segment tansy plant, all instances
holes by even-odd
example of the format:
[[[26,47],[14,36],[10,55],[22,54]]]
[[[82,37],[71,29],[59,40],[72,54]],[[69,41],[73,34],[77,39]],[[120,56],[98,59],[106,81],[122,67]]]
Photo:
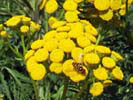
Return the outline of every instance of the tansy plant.
[[[60,75],[64,74],[67,80],[73,82],[78,83],[82,81],[86,81],[85,86],[89,84],[92,84],[89,91],[92,96],[97,96],[101,95],[106,87],[112,84],[112,80],[118,80],[122,81],[124,77],[123,71],[121,69],[117,64],[118,62],[123,60],[123,57],[118,53],[105,46],[101,45],[98,45],[99,41],[99,37],[97,40],[98,32],[97,30],[89,21],[85,20],[81,20],[77,15],[81,13],[77,10],[78,4],[82,1],[66,0],[63,5],[63,7],[66,11],[64,15],[65,20],[59,20],[54,17],[51,16],[48,21],[51,30],[43,35],[44,36],[40,39],[35,40],[31,45],[31,49],[27,52],[24,58],[26,62],[26,68],[31,78],[36,81],[46,79],[44,79],[47,73],[54,73]],[[48,11],[49,13],[56,10],[57,7],[53,10],[49,12],[47,7],[47,3],[56,2],[55,0],[50,0],[45,4],[45,10]],[[79,93],[71,100],[77,100],[78,96],[83,92],[84,86],[83,87]],[[62,100],[64,100],[67,89],[64,89],[64,94],[63,92]]]
[[[22,58],[23,55],[24,53],[25,54],[30,43],[33,37],[34,35],[35,37],[35,33],[39,32],[40,28],[40,25],[31,20],[31,18],[25,16],[19,15],[21,16],[14,16],[10,18],[5,22],[2,24],[0,24],[0,38],[4,40],[6,45],[7,45],[18,58]],[[21,41],[20,43],[21,46],[19,49],[17,46],[12,45],[12,40],[15,38],[16,38],[16,44],[17,43],[18,45],[17,40],[19,38]],[[23,49],[23,53],[22,55],[19,50],[22,48]],[[26,40],[28,44],[26,45],[25,46],[25,42]],[[17,38],[16,37],[18,36],[18,38]]]
[[[81,19],[79,16],[81,12],[79,11],[81,10],[79,6],[82,3],[86,1],[82,0],[65,0],[62,6],[63,12],[61,17],[63,17],[62,19],[54,17],[55,13],[60,7],[57,0],[42,0],[39,6],[39,11],[44,11],[46,15],[45,17],[49,17],[50,18],[45,20],[45,30],[43,31],[40,29],[44,29],[41,25],[33,21],[30,17],[22,16],[23,15],[18,16],[14,16],[9,19],[4,23],[0,25],[0,38],[7,42],[7,45],[18,58],[23,58],[19,61],[25,62],[27,72],[28,72],[33,84],[36,100],[39,100],[39,93],[40,91],[38,87],[40,80],[45,80],[46,76],[53,74],[56,76],[62,76],[64,79],[64,90],[62,94],[61,100],[65,100],[67,92],[71,83],[77,85],[77,86],[81,85],[80,89],[71,100],[77,100],[86,88],[87,90],[87,95],[90,94],[94,97],[102,95],[102,94],[107,87],[112,85],[114,80],[121,81],[124,79],[124,74],[121,68],[118,63],[124,59],[119,53],[103,45],[99,44],[101,37],[102,37],[99,28],[94,27],[89,21],[85,19]],[[114,15],[120,14],[121,16],[125,15],[128,8],[132,4],[132,0],[128,0],[128,2],[124,0],[87,0],[98,14],[98,16],[104,20],[108,21],[112,19]],[[21,47],[13,47],[10,40],[17,37],[21,39]],[[42,37],[37,33],[44,32],[45,32]],[[133,79],[132,76],[129,80],[130,83],[133,83]],[[20,53],[21,48],[22,46],[23,54]],[[49,26],[46,25],[49,24]]]

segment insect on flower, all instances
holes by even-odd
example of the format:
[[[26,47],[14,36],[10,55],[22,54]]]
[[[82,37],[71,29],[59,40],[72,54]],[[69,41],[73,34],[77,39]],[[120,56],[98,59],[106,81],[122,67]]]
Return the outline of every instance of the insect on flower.
[[[87,74],[86,73],[85,69],[83,68],[82,57],[83,59],[83,54],[80,54],[79,59],[79,61],[77,62],[73,62],[72,65],[73,65],[75,70],[79,73],[83,75]]]
[[[82,66],[84,65],[82,63],[74,62],[71,64],[73,65],[75,70],[79,73],[83,75],[87,74],[86,73],[84,68]]]

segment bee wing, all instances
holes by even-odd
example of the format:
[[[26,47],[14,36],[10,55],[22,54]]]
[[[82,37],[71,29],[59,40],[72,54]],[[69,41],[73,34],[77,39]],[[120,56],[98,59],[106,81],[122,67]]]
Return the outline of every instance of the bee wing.
[[[83,53],[81,53],[79,57],[78,62],[81,63],[83,62]]]

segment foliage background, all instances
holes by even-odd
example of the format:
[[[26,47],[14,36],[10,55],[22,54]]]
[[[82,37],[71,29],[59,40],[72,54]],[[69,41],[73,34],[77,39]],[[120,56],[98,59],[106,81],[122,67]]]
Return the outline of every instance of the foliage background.
[[[102,21],[99,19],[93,19],[88,17],[83,13],[81,14],[81,18],[86,19],[87,19],[92,22],[95,27],[96,23],[100,22],[100,33],[102,36],[101,41],[100,39],[100,44],[103,44],[109,47],[113,50],[117,51],[124,56],[125,60],[119,64],[124,72],[125,77],[123,82],[116,81],[112,82],[115,83],[110,87],[105,90],[104,94],[98,97],[93,98],[89,93],[89,92],[86,88],[86,91],[81,94],[82,99],[81,97],[79,100],[88,100],[92,99],[97,100],[132,100],[133,98],[133,85],[129,84],[128,80],[133,74],[133,18],[133,9],[132,5],[131,8],[126,16],[122,17],[117,21],[107,22]],[[32,84],[32,82],[29,77],[27,72],[26,71],[24,61],[18,57],[14,56],[14,55],[11,50],[8,46],[7,43],[0,39],[0,100],[34,100],[34,92]],[[41,24],[42,26],[42,30],[38,33],[40,37],[41,36],[43,32],[44,33],[48,31],[47,21],[49,16],[46,13],[38,11],[37,7],[41,1],[37,0],[0,0],[0,24],[6,21],[6,20],[12,16],[17,15],[25,15],[30,17],[35,21]],[[63,88],[63,77],[52,74],[47,74],[45,80],[40,81],[39,84],[40,85],[39,90],[40,100],[60,100],[64,86]],[[83,83],[82,81],[80,84],[70,83],[69,90],[67,96],[68,100],[70,100],[73,95],[77,92],[78,92]],[[23,52],[21,52],[21,44],[19,39],[16,35],[16,39],[11,40],[12,45],[16,48],[23,54]],[[53,15],[60,19],[63,19],[63,10],[61,6],[57,13]],[[57,0],[60,5],[65,1],[61,0]],[[87,7],[85,3],[84,4],[80,6],[85,8],[83,9],[88,9],[85,7]],[[34,40],[38,37],[33,37],[33,41]],[[121,28],[118,23],[122,24]],[[88,93],[85,92],[88,91]]]

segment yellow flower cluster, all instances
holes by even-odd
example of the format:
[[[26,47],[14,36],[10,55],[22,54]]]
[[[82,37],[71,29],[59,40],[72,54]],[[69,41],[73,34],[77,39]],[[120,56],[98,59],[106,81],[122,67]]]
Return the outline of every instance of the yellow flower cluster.
[[[118,14],[122,16],[124,16],[126,13],[126,0],[88,0],[88,2],[92,3],[92,5],[93,3],[97,11],[98,9],[99,12],[99,17],[104,20],[108,21],[112,19],[113,17],[114,16]],[[133,0],[128,0],[128,7],[130,7],[130,6],[133,2]]]
[[[91,89],[90,88],[90,93],[94,96],[100,96],[98,95],[102,94],[104,88],[112,84],[111,78],[112,80],[116,79],[119,80],[123,80],[124,76],[123,72],[122,71],[119,66],[116,65],[118,61],[123,60],[123,57],[118,53],[114,51],[112,51],[107,47],[99,45],[96,46],[94,47],[93,45],[92,49],[90,46],[90,48],[88,47],[89,54],[84,57],[84,63],[90,68],[92,68],[94,77],[95,77],[96,83],[93,83],[93,85]],[[88,51],[86,50],[85,50],[86,52]]]
[[[84,0],[65,0],[63,7],[66,10],[65,15],[65,20],[59,21],[61,20],[58,20],[54,17],[50,17],[48,21],[51,31],[48,32],[44,34],[43,38],[35,41],[31,44],[31,50],[28,51],[25,56],[25,60],[27,61],[26,66],[27,70],[30,74],[32,79],[35,80],[40,80],[45,76],[46,72],[45,67],[48,67],[49,71],[58,74],[63,73],[68,77],[74,82],[78,82],[86,79],[86,78],[89,73],[89,78],[93,78],[95,82],[90,89],[90,93],[94,96],[99,96],[103,92],[105,87],[112,84],[111,78],[112,79],[123,80],[124,76],[122,70],[117,66],[117,62],[123,60],[123,57],[118,53],[114,51],[111,51],[108,47],[101,45],[96,45],[97,38],[98,32],[96,29],[89,21],[85,20],[80,20],[78,16],[79,12],[77,10],[78,3],[82,2]],[[44,66],[45,62],[47,66]],[[37,71],[34,71],[36,67]],[[91,76],[90,74],[91,72],[92,74]],[[42,68],[37,68],[40,67]]]
[[[97,31],[88,21],[84,20],[79,20],[75,22],[71,23],[66,21],[59,21],[55,18],[54,17],[50,17],[48,23],[49,21],[49,24],[52,29],[52,30],[44,34],[43,39],[34,41],[31,45],[31,49],[33,50],[29,50],[25,56],[25,60],[27,60],[27,63],[29,62],[30,59],[29,58],[34,52],[34,58],[35,58],[37,62],[43,62],[47,60],[48,63],[50,61],[49,69],[50,71],[58,74],[64,72],[65,75],[70,77],[71,80],[75,82],[78,82],[85,79],[88,73],[88,71],[86,67],[84,66],[78,66],[79,68],[74,67],[73,63],[81,63],[82,61],[82,54],[84,54],[84,48],[85,48],[91,45],[94,45],[96,41],[96,37],[98,33]],[[65,55],[69,56],[68,57],[66,61],[65,60]],[[93,30],[90,30],[86,29],[86,26],[91,29]],[[88,37],[87,38],[88,34],[92,37],[92,39]],[[29,68],[27,68],[28,72],[30,72],[29,69]],[[80,72],[80,68],[82,69]],[[95,41],[92,40],[95,39]],[[28,65],[26,66],[28,67]],[[71,73],[68,73],[69,72]]]
[[[39,8],[41,10],[45,9],[46,12],[50,14],[55,12],[58,8],[58,4],[56,0],[42,0],[42,1]]]
[[[30,75],[33,80],[42,80],[46,73],[46,69],[44,65],[42,64],[41,63],[48,59],[49,54],[47,50],[44,48],[42,48],[43,44],[42,46],[43,42],[40,40],[36,40],[38,41],[33,42],[31,46],[32,49],[27,52],[24,58],[27,62],[26,63],[26,68]]]
[[[31,32],[30,31],[33,33],[38,32],[40,29],[40,25],[32,21],[31,22],[31,18],[24,16],[14,16],[12,17],[5,22],[4,24],[8,27],[12,28],[16,28],[20,30],[20,31],[23,35],[27,35]]]

